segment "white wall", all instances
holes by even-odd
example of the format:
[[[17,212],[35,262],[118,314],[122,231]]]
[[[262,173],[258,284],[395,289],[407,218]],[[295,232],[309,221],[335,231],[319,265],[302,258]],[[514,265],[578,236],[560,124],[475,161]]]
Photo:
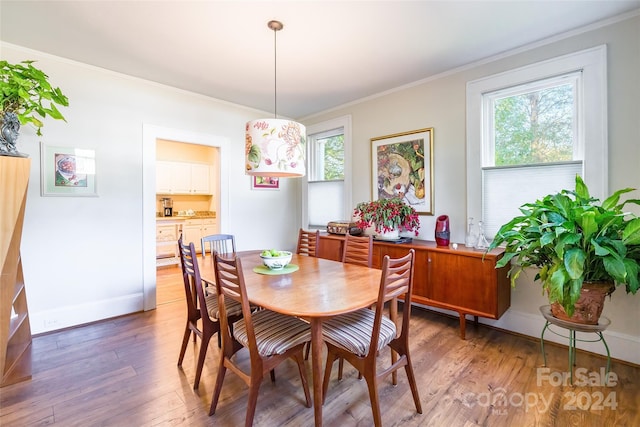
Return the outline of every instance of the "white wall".
[[[303,119],[306,126],[348,114],[352,115],[353,143],[354,173],[353,196],[354,204],[371,198],[370,168],[371,138],[428,127],[434,127],[435,215],[421,218],[420,239],[434,240],[435,217],[442,214],[450,215],[453,242],[464,242],[466,215],[466,175],[465,140],[466,82],[554,57],[607,43],[608,57],[608,72],[609,178],[610,192],[625,187],[640,188],[640,41],[640,18],[637,13],[626,20],[599,27],[592,27],[589,31],[537,45],[513,54],[491,59],[358,103]],[[640,294],[628,295],[620,288],[606,303],[603,314],[611,319],[612,323],[605,335],[613,357],[640,364]],[[512,290],[511,307],[499,321],[481,320],[499,327],[538,338],[544,324],[539,307],[548,303],[538,282],[533,285],[534,272],[528,277],[521,277],[516,288]],[[603,353],[604,348],[601,343],[581,346],[594,352]],[[567,339],[555,339],[566,345]],[[633,197],[640,198],[640,190]]]
[[[39,333],[141,310],[144,306],[143,292],[155,290],[155,268],[147,268],[154,263],[155,242],[153,237],[155,218],[154,168],[149,166],[156,158],[148,149],[156,144],[143,145],[143,127],[174,131],[179,135],[194,135],[226,143],[227,189],[230,195],[226,203],[227,218],[222,218],[222,231],[235,234],[238,250],[272,247],[293,248],[296,242],[299,214],[284,209],[296,195],[298,187],[296,180],[283,180],[280,191],[256,191],[250,189],[250,177],[244,175],[244,136],[245,122],[268,114],[126,76],[8,44],[1,43],[2,59],[11,62],[32,59],[69,98],[70,107],[61,109],[68,122],[46,119],[42,137],[37,137],[33,128],[23,127],[17,144],[18,150],[31,156],[32,164],[21,249],[32,331]],[[41,197],[39,140],[50,145],[92,149],[96,151],[98,197]],[[146,159],[146,186],[152,190],[143,192],[143,159]]]

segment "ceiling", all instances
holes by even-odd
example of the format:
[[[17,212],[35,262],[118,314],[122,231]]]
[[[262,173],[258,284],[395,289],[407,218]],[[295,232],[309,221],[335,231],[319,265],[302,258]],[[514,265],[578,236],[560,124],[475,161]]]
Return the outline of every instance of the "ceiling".
[[[81,0],[65,1],[0,1],[0,40],[10,43],[269,112],[274,113],[274,81],[277,81],[277,114],[297,119],[432,77],[444,72],[628,12],[640,10],[640,0],[458,1],[230,1],[152,1],[148,0],[112,1]],[[266,26],[271,19],[283,21],[284,29],[277,33],[277,56],[274,50],[274,32]],[[277,80],[274,75],[274,61],[277,57]]]

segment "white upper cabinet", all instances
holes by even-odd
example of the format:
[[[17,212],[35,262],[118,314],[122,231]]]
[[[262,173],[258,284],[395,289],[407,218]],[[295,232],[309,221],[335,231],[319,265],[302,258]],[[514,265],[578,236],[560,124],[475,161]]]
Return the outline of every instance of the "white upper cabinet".
[[[207,195],[211,194],[211,166],[206,164],[177,162],[156,161],[156,194],[196,194]]]

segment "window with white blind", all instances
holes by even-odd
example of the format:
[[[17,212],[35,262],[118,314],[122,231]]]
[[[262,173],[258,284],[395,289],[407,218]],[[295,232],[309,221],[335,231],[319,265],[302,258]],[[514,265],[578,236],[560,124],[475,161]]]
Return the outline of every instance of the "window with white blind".
[[[500,226],[519,214],[519,206],[564,189],[574,189],[575,174],[581,175],[589,187],[594,197],[602,198],[607,191],[606,84],[606,49],[602,46],[468,83],[467,89],[467,185],[468,216],[483,220],[486,237],[492,238]]]
[[[349,219],[351,210],[351,193],[350,188],[351,158],[350,117],[347,116],[307,127],[307,173],[302,197],[305,202],[303,210],[303,228],[310,229],[325,229],[329,221]]]

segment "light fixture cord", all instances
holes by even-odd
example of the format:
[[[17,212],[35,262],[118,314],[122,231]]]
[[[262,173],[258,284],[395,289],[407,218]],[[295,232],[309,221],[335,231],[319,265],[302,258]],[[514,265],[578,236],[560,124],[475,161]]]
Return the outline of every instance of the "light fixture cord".
[[[274,118],[277,119],[277,39],[276,41],[277,35],[277,31],[278,30],[274,29]]]

